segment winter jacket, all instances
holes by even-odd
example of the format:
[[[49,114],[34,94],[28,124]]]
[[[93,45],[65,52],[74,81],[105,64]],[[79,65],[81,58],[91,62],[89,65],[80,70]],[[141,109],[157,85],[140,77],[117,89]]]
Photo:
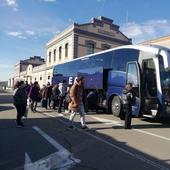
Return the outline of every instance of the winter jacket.
[[[88,110],[87,105],[87,98],[84,91],[84,87],[82,86],[80,86],[76,83],[71,87],[70,92],[70,98],[71,100],[69,104],[69,109],[73,111],[77,111],[78,107],[81,102],[80,99],[81,99],[84,105],[85,111],[86,111]],[[81,90],[82,92],[82,96],[80,96],[81,94]]]
[[[40,91],[39,87],[36,86],[32,86],[30,90],[29,96],[32,100],[36,101],[39,101],[40,95],[39,91]]]
[[[20,87],[20,88],[15,89],[13,96],[13,101],[14,105],[19,104],[27,104],[27,94],[24,88]]]
[[[51,98],[52,94],[52,86],[47,86],[45,90],[45,98]]]
[[[54,87],[52,90],[52,99],[54,100],[58,100],[60,92],[58,88],[59,87]]]

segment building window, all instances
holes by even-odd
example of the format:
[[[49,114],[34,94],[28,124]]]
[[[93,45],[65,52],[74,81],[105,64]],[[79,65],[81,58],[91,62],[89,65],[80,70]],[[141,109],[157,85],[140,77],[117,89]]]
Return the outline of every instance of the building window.
[[[62,47],[60,45],[59,50],[59,58],[61,61],[62,53]]]
[[[69,57],[68,56],[68,44],[69,43],[65,44],[65,58]]]
[[[86,39],[85,44],[87,47],[87,56],[89,54],[93,54],[94,52],[94,50],[96,46],[96,42],[95,42],[91,40],[87,40]]]
[[[51,63],[51,52],[49,52],[49,63]]]
[[[50,80],[50,76],[48,76],[48,80]]]
[[[42,80],[42,77],[40,77],[40,80]]]
[[[111,46],[107,44],[102,44],[102,46],[101,46],[103,50],[106,50],[111,48]]]
[[[56,49],[54,49],[54,63],[56,60]]]
[[[36,77],[35,80],[36,82]]]
[[[87,49],[87,54],[93,54],[94,52],[94,44],[88,44]]]

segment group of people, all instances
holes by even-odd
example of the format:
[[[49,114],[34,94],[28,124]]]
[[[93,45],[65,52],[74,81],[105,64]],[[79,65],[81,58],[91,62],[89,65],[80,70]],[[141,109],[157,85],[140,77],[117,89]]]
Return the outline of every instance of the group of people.
[[[64,107],[65,111],[70,112],[70,121],[68,126],[72,129],[73,125],[74,118],[77,112],[80,114],[81,125],[83,129],[87,127],[85,121],[85,111],[84,106],[86,106],[87,100],[86,101],[86,96],[84,92],[84,77],[78,77],[73,86],[67,85],[67,84],[66,80],[64,80],[60,83],[53,86],[51,86],[49,82],[45,87],[45,85],[40,89],[38,82],[34,82],[33,84],[24,83],[24,81],[18,81],[15,86],[14,88],[14,92],[13,96],[14,100],[14,106],[16,107],[17,113],[17,117],[16,121],[18,126],[24,126],[22,120],[21,122],[21,118],[25,115],[27,105],[30,103],[30,108],[32,112],[36,112],[37,104],[39,102],[41,102],[42,107],[45,107],[46,109],[50,108],[51,110],[51,101],[53,101],[52,104],[52,109],[56,109],[57,106],[58,108],[58,113],[62,115],[62,107]]]
[[[63,106],[65,110],[70,113],[69,122],[68,128],[73,128],[74,126],[74,117],[78,112],[80,116],[80,120],[82,129],[86,129],[87,127],[85,119],[85,116],[88,109],[87,106],[87,102],[88,104],[87,98],[92,99],[89,103],[97,106],[97,91],[90,93],[86,96],[84,88],[84,78],[85,77],[81,76],[77,78],[75,82],[72,86],[68,85],[66,81],[64,80],[60,83],[53,86],[54,87],[52,87],[49,82],[45,87],[45,84],[41,90],[38,82],[34,82],[34,84],[30,84],[30,85],[26,82],[24,85],[24,81],[20,81],[16,83],[14,93],[14,106],[16,107],[17,113],[17,117],[16,121],[18,126],[24,126],[21,120],[22,116],[25,114],[28,103],[30,103],[30,108],[32,112],[36,112],[37,103],[41,101],[42,107],[47,108],[45,109],[51,108],[51,101],[53,101],[52,104],[52,109],[56,109],[57,106],[58,108],[58,113],[62,115],[62,108]],[[134,97],[134,96],[132,92],[132,84],[128,83],[123,91],[122,98],[123,109],[124,113],[125,125],[125,129],[130,129],[131,127],[132,109],[132,101]],[[95,106],[96,111],[99,110]]]

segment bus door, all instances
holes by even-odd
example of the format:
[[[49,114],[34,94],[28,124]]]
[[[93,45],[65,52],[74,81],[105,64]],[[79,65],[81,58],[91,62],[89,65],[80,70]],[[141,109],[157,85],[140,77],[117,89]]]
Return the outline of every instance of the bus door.
[[[143,75],[143,79],[142,86],[143,92],[142,92],[144,99],[144,111],[148,114],[152,114],[154,113],[150,113],[154,110],[157,110],[157,106],[158,102],[157,97],[157,90],[156,75],[156,71],[155,64],[153,59],[145,59],[147,60],[143,60],[142,65]]]
[[[135,93],[136,99],[133,105],[132,106],[132,114],[136,116],[139,116],[141,105],[141,75],[139,65],[137,62],[128,62],[127,65],[126,81],[126,83],[131,83],[133,84],[133,88]]]

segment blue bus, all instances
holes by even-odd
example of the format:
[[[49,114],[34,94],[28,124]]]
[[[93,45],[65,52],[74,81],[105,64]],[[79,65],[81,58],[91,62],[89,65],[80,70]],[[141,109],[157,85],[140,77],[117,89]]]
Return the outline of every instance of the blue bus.
[[[122,104],[121,99],[122,91],[126,83],[131,82],[135,91],[136,95],[136,101],[132,108],[133,115],[139,117],[143,115],[151,117],[165,117],[170,116],[170,49],[160,46],[127,45],[111,49],[97,53],[85,56],[63,63],[54,66],[53,70],[53,74],[52,83],[55,84],[60,82],[64,79],[68,81],[69,85],[73,83],[76,76],[83,75],[85,78],[85,88],[88,92],[92,90],[98,89],[99,93],[99,99],[98,105],[106,108],[108,112],[109,112],[116,116],[120,116],[122,108]]]

